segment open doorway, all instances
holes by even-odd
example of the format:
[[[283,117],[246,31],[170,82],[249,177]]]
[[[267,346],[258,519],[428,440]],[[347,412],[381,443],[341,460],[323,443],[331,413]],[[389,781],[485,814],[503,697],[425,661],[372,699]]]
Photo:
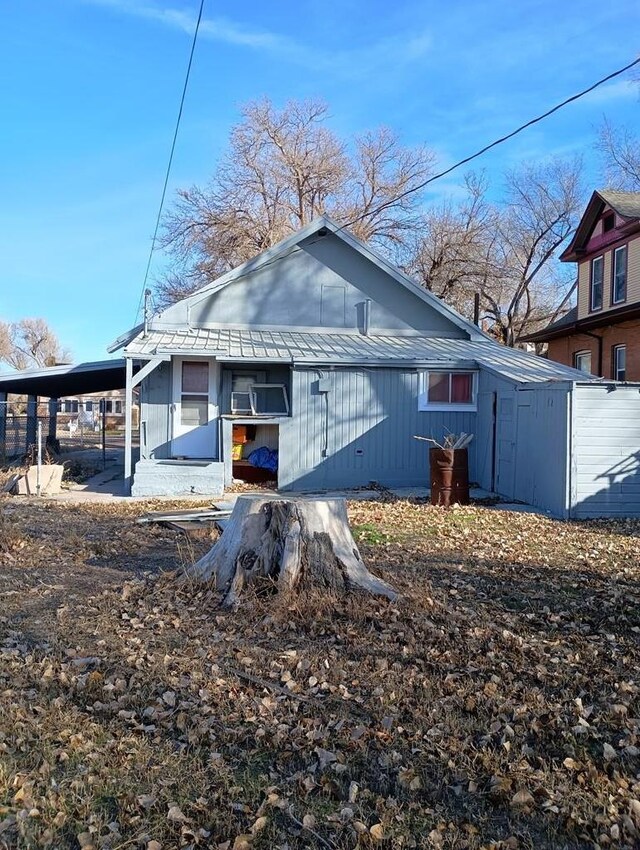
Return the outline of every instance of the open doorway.
[[[232,478],[234,483],[269,484],[277,487],[279,458],[279,425],[271,423],[249,422],[236,422],[232,425]]]

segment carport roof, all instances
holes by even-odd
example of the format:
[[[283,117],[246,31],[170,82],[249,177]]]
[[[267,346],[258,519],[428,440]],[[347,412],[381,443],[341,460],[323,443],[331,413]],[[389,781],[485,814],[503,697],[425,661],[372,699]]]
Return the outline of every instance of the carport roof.
[[[25,370],[0,374],[0,392],[58,398],[125,388],[125,359],[113,359],[101,361]]]

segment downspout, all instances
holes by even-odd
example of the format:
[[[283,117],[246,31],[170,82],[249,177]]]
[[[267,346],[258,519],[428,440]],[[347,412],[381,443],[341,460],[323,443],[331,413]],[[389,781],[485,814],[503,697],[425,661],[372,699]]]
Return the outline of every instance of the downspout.
[[[578,332],[595,339],[598,341],[597,364],[597,373],[598,377],[604,377],[602,373],[603,371],[603,337],[595,334],[586,330],[582,330]]]

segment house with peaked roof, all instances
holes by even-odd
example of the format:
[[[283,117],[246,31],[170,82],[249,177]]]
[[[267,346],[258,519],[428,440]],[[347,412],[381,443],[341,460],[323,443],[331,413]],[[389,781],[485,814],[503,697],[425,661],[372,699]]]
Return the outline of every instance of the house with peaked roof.
[[[563,317],[540,331],[525,337],[526,341],[548,344],[548,358],[594,375],[619,381],[640,381],[640,193],[600,190],[593,193],[571,242],[560,257],[561,261],[577,263],[577,305]]]
[[[640,511],[640,484],[633,504],[623,500],[623,491],[635,477],[637,465],[630,451],[640,445],[640,423],[615,436],[622,410],[638,424],[638,391],[606,384],[584,373],[522,351],[505,348],[327,217],[321,217],[275,246],[154,316],[149,322],[122,335],[109,350],[124,350],[128,399],[136,385],[140,388],[140,457],[132,457],[132,423],[127,409],[125,477],[134,495],[220,494],[233,480],[257,481],[255,468],[271,475],[281,491],[312,491],[363,486],[373,481],[389,486],[429,485],[427,444],[414,439],[414,434],[442,440],[447,432],[474,434],[469,453],[471,481],[506,498],[530,503],[559,516],[614,515],[626,510]],[[612,450],[603,451],[600,465],[590,463],[591,419],[596,409],[600,418],[611,415]]]

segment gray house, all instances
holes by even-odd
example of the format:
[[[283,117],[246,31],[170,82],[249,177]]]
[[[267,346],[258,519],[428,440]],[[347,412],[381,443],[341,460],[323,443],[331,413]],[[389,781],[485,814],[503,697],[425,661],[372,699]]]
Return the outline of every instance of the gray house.
[[[583,373],[521,351],[504,348],[325,216],[287,239],[122,336],[109,350],[125,349],[128,401],[135,385],[140,387],[140,459],[132,465],[131,420],[127,417],[126,477],[134,495],[220,494],[234,478],[256,481],[255,468],[267,467],[283,492],[355,487],[374,481],[391,486],[428,484],[428,457],[425,443],[412,439],[415,434],[440,438],[448,431],[475,433],[470,449],[470,480],[509,499],[519,499],[560,516],[640,514],[640,480],[636,466],[640,440],[639,387],[591,380]]]

